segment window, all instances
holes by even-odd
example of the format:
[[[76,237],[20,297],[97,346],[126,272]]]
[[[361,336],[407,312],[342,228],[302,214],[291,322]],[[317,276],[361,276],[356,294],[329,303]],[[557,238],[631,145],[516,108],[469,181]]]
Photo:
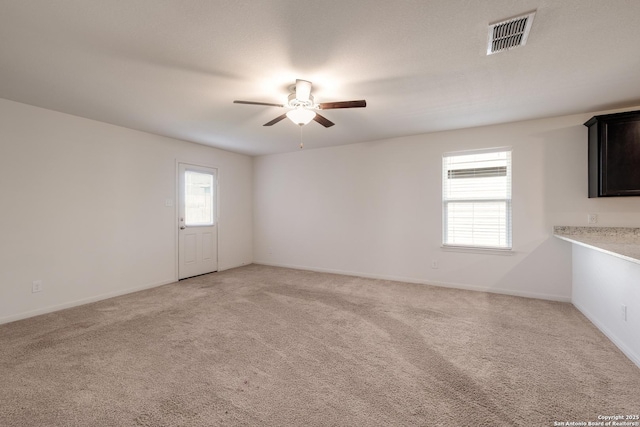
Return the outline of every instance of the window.
[[[185,173],[185,225],[190,226],[209,226],[214,224],[213,181],[213,174],[205,173],[187,170]]]
[[[451,246],[496,249],[511,249],[511,150],[503,149],[468,152],[446,153],[443,157],[443,246]]]

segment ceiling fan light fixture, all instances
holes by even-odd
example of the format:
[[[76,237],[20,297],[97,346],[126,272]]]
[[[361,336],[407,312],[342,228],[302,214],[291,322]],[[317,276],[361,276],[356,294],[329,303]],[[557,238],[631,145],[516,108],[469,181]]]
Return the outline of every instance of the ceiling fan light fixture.
[[[309,110],[305,108],[296,108],[286,113],[286,115],[291,121],[300,126],[308,124],[316,115],[314,111]]]

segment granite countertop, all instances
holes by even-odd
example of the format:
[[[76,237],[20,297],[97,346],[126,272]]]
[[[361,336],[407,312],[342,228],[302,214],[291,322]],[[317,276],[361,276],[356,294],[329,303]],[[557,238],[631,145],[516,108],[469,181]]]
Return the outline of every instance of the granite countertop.
[[[626,260],[640,264],[640,228],[612,227],[590,227],[568,226],[554,226],[554,235],[559,238],[573,243],[587,247],[622,258]]]

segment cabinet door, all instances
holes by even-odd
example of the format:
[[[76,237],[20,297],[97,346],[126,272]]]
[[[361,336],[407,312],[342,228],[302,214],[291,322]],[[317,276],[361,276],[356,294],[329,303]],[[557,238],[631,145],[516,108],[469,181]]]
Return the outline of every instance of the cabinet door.
[[[600,183],[600,196],[640,196],[640,118],[626,118],[612,119],[603,122],[601,129],[600,164],[601,168]]]

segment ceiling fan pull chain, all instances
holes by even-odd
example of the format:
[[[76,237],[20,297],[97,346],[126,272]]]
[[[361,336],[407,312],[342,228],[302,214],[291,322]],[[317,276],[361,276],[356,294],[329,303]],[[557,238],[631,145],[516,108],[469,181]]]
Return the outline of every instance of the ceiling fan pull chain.
[[[300,146],[299,144],[300,149],[303,149],[304,145],[302,139],[302,131],[303,125],[301,124],[299,124],[300,132]]]

